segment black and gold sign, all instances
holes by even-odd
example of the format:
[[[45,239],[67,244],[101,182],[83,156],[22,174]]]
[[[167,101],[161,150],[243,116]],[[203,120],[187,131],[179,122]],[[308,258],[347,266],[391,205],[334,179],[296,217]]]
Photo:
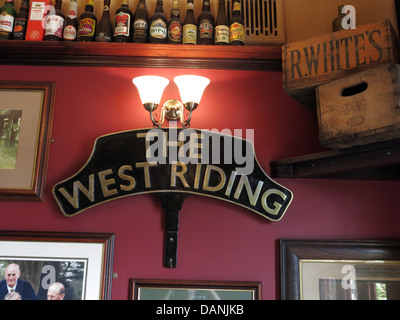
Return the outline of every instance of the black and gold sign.
[[[193,194],[218,198],[246,208],[272,221],[279,221],[283,216],[292,199],[292,193],[269,178],[260,167],[255,157],[253,145],[250,141],[219,133],[203,130],[171,128],[173,129],[145,129],[116,133],[100,137],[96,140],[93,152],[89,160],[78,173],[54,186],[53,194],[64,215],[70,217],[99,204],[123,197],[147,193],[170,194],[170,193]]]

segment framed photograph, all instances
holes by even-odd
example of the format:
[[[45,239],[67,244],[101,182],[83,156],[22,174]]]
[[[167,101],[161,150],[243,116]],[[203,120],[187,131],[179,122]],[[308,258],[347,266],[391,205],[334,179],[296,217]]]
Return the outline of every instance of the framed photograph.
[[[305,240],[283,239],[280,242],[281,282],[281,299],[286,300],[400,300],[400,241],[365,241],[335,240]]]
[[[99,233],[65,233],[43,232],[22,232],[0,231],[0,300],[11,299],[10,295],[19,294],[14,298],[25,300],[106,300],[111,298],[111,290],[114,242],[115,234]]]
[[[130,279],[130,299],[133,300],[261,300],[261,282],[247,282],[225,281],[198,281],[176,280],[160,280],[138,279]]]
[[[400,33],[400,5],[399,1],[395,0],[394,0],[396,13],[397,23],[398,29]]]
[[[49,150],[55,94],[55,82],[34,82],[0,81],[0,195],[0,199],[13,200],[43,200]]]

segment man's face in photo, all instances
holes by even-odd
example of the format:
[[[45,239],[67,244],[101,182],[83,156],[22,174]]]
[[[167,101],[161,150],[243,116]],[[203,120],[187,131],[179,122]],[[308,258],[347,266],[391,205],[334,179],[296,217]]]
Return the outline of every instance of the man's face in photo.
[[[7,267],[5,273],[5,278],[8,285],[8,286],[13,287],[15,286],[17,281],[20,276],[20,273],[18,267],[14,265],[11,265]]]

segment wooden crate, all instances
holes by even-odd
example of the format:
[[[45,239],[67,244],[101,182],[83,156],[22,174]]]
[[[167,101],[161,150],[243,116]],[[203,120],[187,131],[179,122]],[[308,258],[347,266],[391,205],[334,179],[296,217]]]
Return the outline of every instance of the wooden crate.
[[[320,144],[335,149],[340,149],[382,141],[400,138],[400,84],[399,79],[400,65],[392,64],[385,64],[378,67],[353,74],[320,86],[316,88],[317,102],[317,109]]]
[[[345,76],[349,74],[378,66],[388,62],[399,63],[399,43],[398,38],[389,20],[388,19],[382,22],[360,26],[355,29],[344,30],[302,41],[294,42],[283,46],[283,87],[284,91],[305,106],[311,108],[316,108],[315,88],[320,85]]]

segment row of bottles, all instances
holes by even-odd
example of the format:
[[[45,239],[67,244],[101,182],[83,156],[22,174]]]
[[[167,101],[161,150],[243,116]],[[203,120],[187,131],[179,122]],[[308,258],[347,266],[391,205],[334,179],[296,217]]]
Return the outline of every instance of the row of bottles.
[[[210,11],[210,0],[203,0],[202,11],[197,20],[195,18],[193,0],[187,0],[186,15],[185,19],[181,23],[179,0],[173,0],[170,20],[165,16],[163,8],[163,0],[157,0],[155,13],[149,18],[145,0],[140,0],[134,15],[130,10],[127,0],[123,0],[121,7],[115,13],[115,22],[113,27],[110,18],[110,0],[104,0],[103,14],[99,22],[94,13],[94,0],[88,0],[83,13],[77,18],[77,0],[71,0],[67,18],[61,11],[62,0],[55,0],[55,13],[46,15],[45,24],[44,40],[53,41],[63,40],[68,41],[128,42],[143,43],[147,42],[154,43],[189,44],[245,45],[245,29],[241,11],[240,0],[233,0],[232,20],[228,21],[226,13],[225,0],[219,0],[218,12],[215,20]],[[9,39],[24,40],[29,11],[29,0],[23,0],[18,15],[15,10],[13,0],[6,0],[5,4],[0,10],[0,40]]]

